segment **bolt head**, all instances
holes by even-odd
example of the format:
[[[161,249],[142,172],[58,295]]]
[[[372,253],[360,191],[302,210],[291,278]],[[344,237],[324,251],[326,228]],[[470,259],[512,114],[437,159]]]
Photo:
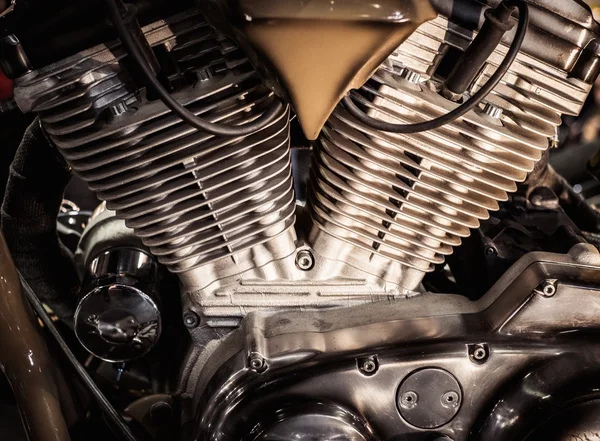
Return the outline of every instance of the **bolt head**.
[[[188,311],[184,313],[183,318],[184,324],[187,328],[191,329],[194,328],[198,326],[200,322],[200,318],[199,317],[195,312],[191,311]]]
[[[260,371],[264,370],[265,366],[265,362],[264,358],[259,355],[252,355],[249,360],[249,365],[252,370],[256,371]]]
[[[497,249],[492,246],[488,246],[485,250],[485,254],[488,256],[493,256],[497,255]]]
[[[473,345],[469,345],[469,356],[471,361],[477,364],[482,364],[486,362],[489,357],[489,350],[486,344],[477,344]]]
[[[542,290],[542,294],[547,297],[553,297],[556,292],[556,287],[553,283],[549,282],[547,282],[543,285]]]
[[[400,406],[405,409],[412,409],[416,407],[418,403],[418,394],[413,391],[409,391],[404,393],[401,397],[400,402]]]
[[[372,360],[367,360],[363,365],[363,370],[368,373],[373,373],[376,369],[377,367],[374,361]]]
[[[298,268],[304,271],[307,271],[313,268],[314,264],[314,258],[311,252],[307,250],[302,250],[297,253],[296,258],[296,264]]]
[[[442,405],[447,408],[455,408],[459,406],[460,402],[460,396],[458,392],[454,391],[450,391],[445,393],[444,393],[441,398]]]
[[[485,359],[486,355],[487,355],[485,349],[481,348],[476,348],[473,354],[473,357],[477,360],[481,361],[481,360]]]

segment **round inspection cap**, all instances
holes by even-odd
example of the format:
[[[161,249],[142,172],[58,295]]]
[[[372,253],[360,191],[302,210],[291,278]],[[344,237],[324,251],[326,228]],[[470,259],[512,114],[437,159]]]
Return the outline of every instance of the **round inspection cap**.
[[[462,403],[462,392],[459,384],[455,377],[447,371],[437,368],[426,368],[411,373],[402,382],[397,393],[397,403],[400,414],[407,422],[416,427],[424,429],[430,429],[437,428],[446,424],[452,420],[458,412]]]

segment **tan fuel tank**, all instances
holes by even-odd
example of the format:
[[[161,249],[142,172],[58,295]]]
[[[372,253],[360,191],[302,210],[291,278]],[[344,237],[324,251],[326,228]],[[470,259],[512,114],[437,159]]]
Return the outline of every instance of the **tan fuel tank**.
[[[348,90],[360,87],[380,64],[422,23],[435,17],[436,13],[428,0],[239,0],[244,19],[239,28],[258,52],[268,59],[286,88],[300,123],[308,139],[316,139],[321,129],[335,107]]]

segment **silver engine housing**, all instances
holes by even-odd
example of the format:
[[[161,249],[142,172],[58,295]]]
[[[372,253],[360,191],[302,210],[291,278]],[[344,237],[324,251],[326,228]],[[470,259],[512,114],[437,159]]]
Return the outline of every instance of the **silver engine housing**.
[[[101,45],[21,77],[16,81],[15,98],[21,110],[37,112],[47,133],[73,169],[172,272],[178,273],[183,285],[185,307],[196,311],[213,327],[234,327],[249,311],[267,309],[301,309],[350,306],[416,292],[423,277],[465,238],[528,174],[554,139],[563,114],[578,115],[592,85],[570,75],[588,54],[597,33],[581,14],[549,12],[540,0],[531,2],[532,20],[524,48],[506,76],[480,108],[439,129],[419,134],[398,136],[375,131],[357,122],[338,105],[315,145],[309,192],[310,235],[297,236],[290,156],[290,111],[286,108],[270,126],[247,137],[225,138],[197,132],[168,111],[161,102],[148,100],[119,64],[126,55],[118,42]],[[195,72],[197,82],[179,87],[173,95],[195,112],[213,120],[237,123],[253,120],[274,98],[240,50],[229,40],[209,26],[198,11],[191,10],[142,29],[150,45],[167,49],[183,72]],[[439,96],[433,74],[449,50],[465,50],[474,34],[448,17],[441,1],[440,17],[421,26],[378,70],[359,95],[371,116],[395,122],[413,122],[434,118],[458,105]],[[469,92],[473,93],[486,81],[504,57],[512,36],[507,35],[480,73]],[[569,54],[568,59],[538,50],[541,44]],[[572,33],[549,32],[558,25],[571,27]]]

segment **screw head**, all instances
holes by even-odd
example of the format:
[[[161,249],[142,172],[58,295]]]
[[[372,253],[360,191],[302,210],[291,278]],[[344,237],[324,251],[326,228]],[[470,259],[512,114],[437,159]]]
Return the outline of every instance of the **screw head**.
[[[364,371],[367,373],[373,373],[376,369],[377,367],[374,361],[372,360],[368,360],[364,362],[363,366],[362,366]]]
[[[481,361],[486,358],[487,353],[486,353],[485,349],[480,347],[480,348],[475,349],[473,353],[473,358],[476,360]]]
[[[469,356],[472,362],[476,364],[481,364],[485,363],[488,359],[490,353],[487,344],[477,344],[469,345],[468,348]]]
[[[492,246],[487,246],[485,250],[485,254],[488,256],[496,256],[497,254],[497,249]]]
[[[556,293],[556,288],[555,284],[551,281],[545,281],[542,287],[542,294],[546,297],[551,297],[555,295]]]
[[[297,253],[296,258],[296,264],[298,268],[304,271],[307,271],[313,268],[314,264],[314,258],[311,252],[307,250],[302,250]]]
[[[406,391],[401,397],[400,402],[400,406],[405,409],[412,409],[416,407],[418,403],[418,395],[416,392],[412,391]]]
[[[441,398],[442,406],[446,407],[447,408],[455,408],[459,406],[460,402],[460,396],[458,392],[454,391],[451,391],[444,393]]]
[[[357,362],[360,372],[366,375],[372,375],[378,370],[379,366],[376,356],[372,356],[366,358],[358,359]]]
[[[253,370],[259,372],[264,370],[266,365],[264,358],[257,354],[253,354],[249,359],[249,367]]]
[[[187,328],[192,329],[198,326],[200,322],[200,318],[199,317],[195,312],[191,311],[186,311],[183,316],[183,318],[184,324]]]

